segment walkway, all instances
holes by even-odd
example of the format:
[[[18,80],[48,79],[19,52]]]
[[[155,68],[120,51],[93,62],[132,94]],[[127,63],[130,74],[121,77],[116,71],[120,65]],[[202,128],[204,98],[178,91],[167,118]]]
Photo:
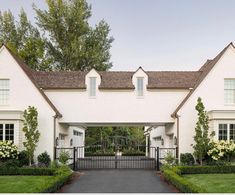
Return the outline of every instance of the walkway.
[[[169,193],[174,191],[168,185],[162,181],[155,171],[151,170],[127,170],[117,169],[115,170],[87,170],[81,172],[81,176],[76,178],[69,184],[64,186],[59,192],[76,193],[93,193],[91,192],[103,193],[120,192],[125,193],[132,192],[136,193],[159,192],[167,192]]]

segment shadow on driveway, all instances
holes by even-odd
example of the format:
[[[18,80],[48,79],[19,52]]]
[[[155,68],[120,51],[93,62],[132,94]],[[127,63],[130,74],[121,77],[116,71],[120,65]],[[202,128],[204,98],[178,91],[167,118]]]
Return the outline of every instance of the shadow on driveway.
[[[147,170],[124,170],[120,169],[118,170],[90,170],[82,171],[80,176],[73,179],[70,184],[65,185],[60,191],[66,193],[94,193],[92,192],[101,193],[108,193],[115,192],[126,193],[130,192],[135,193],[148,193],[152,192],[169,193],[174,192],[172,188],[160,179],[160,178],[155,171]]]

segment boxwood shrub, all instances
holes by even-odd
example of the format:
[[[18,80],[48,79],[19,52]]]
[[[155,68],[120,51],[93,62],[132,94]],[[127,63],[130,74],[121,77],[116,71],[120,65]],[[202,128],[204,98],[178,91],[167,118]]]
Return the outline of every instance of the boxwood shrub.
[[[188,182],[187,178],[182,177],[183,174],[204,174],[223,173],[235,173],[235,166],[229,166],[225,165],[227,166],[179,166],[168,168],[162,169],[164,177],[164,178],[172,184],[178,189],[182,192],[191,193],[201,193],[206,192],[206,189],[204,189],[200,187],[195,185],[189,181]]]
[[[193,155],[190,153],[181,153],[180,156],[180,162],[184,165],[194,165],[195,163],[195,161]]]
[[[11,167],[5,168],[7,167],[0,167],[0,175],[39,175],[37,176],[42,175],[55,175],[55,169],[45,168],[23,168],[15,167]]]
[[[58,168],[55,172],[55,176],[53,176],[53,184],[48,186],[45,186],[45,189],[40,193],[48,193],[55,192],[59,189],[72,177],[73,173],[67,166],[62,167]]]
[[[206,190],[197,186],[190,182],[186,179],[182,177],[172,170],[168,169],[164,170],[163,174],[166,180],[170,182],[172,184],[178,189],[182,192],[187,193],[202,193],[206,192]]]
[[[175,171],[178,171],[178,173],[185,174],[200,174],[223,173],[235,173],[235,166],[233,165],[227,165],[225,166],[179,166],[175,168],[174,167]]]

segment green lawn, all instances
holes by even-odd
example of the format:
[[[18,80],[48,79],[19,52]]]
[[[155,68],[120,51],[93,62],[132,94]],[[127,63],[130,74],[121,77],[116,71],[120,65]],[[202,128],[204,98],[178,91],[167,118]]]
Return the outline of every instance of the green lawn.
[[[209,192],[214,193],[235,193],[235,174],[192,174],[190,175],[184,175],[183,177],[187,178],[190,182],[201,187],[205,189]]]
[[[54,182],[54,180],[55,176],[0,176],[0,193],[27,193],[40,192],[44,190],[46,186],[48,186]]]

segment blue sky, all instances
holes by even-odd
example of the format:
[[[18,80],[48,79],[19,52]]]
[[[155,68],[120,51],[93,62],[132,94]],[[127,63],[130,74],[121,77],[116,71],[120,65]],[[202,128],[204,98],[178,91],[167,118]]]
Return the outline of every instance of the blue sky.
[[[202,65],[207,58],[213,58],[230,42],[235,40],[235,14],[234,10],[235,4],[235,0],[87,0],[92,6],[93,15],[90,21],[92,26],[102,19],[107,21],[111,29],[111,34],[115,39],[111,50],[113,66],[112,70],[136,70],[140,65],[146,70],[196,70]],[[45,1],[41,0],[1,0],[0,10],[3,11],[9,9],[17,16],[21,7],[23,7],[27,13],[29,18],[34,21],[34,13],[31,6],[33,2],[42,9],[46,9]]]

